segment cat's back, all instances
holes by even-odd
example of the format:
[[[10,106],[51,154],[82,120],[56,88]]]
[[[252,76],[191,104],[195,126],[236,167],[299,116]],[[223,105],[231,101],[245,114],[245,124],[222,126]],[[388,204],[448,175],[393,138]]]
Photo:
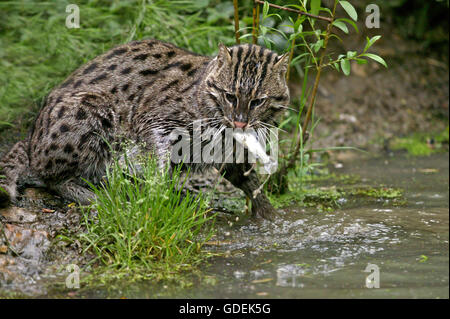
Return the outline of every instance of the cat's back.
[[[199,69],[210,61],[210,57],[204,56],[179,48],[172,44],[152,39],[136,41],[118,46],[93,59],[76,70],[59,86],[53,90],[49,97],[55,97],[60,93],[64,93],[68,91],[90,90],[108,92],[129,101],[133,101],[140,91],[150,85],[158,87],[158,81],[168,77],[174,77],[187,80],[194,77]]]
[[[92,162],[93,155],[107,158],[108,148],[102,140],[113,141],[117,131],[128,133],[133,125],[130,120],[139,105],[145,102],[148,109],[156,109],[160,102],[169,96],[176,99],[178,95],[191,95],[186,91],[195,86],[194,82],[198,80],[199,72],[205,68],[211,58],[193,53],[168,43],[149,39],[150,40],[135,41],[116,47],[93,59],[76,70],[60,85],[50,93],[44,106],[39,113],[30,132],[30,163],[35,170],[55,175],[56,168],[65,174],[70,163],[75,169],[81,161]]]

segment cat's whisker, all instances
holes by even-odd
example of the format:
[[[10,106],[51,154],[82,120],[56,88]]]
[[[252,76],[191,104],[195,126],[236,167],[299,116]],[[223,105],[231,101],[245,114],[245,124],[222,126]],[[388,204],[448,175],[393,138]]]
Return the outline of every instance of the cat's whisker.
[[[287,131],[276,126],[269,123],[265,122],[258,121],[258,124],[265,128],[270,129],[280,130],[284,132],[284,133],[288,133]]]
[[[279,109],[277,108],[286,109],[297,113],[300,111],[293,108],[282,105],[280,105],[276,104],[278,105],[273,105],[273,107]]]

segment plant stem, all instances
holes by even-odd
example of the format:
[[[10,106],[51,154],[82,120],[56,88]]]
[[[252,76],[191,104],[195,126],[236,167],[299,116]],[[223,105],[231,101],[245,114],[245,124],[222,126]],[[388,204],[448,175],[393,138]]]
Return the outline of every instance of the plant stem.
[[[307,128],[309,124],[311,117],[313,107],[315,103],[316,96],[322,68],[327,46],[331,33],[332,27],[332,23],[334,20],[336,8],[338,1],[339,0],[335,0],[332,13],[332,17],[328,25],[324,40],[324,44],[322,52],[320,58],[319,63],[316,67],[317,71],[311,96],[310,101],[307,112],[306,117],[301,128],[301,130],[297,136],[296,144],[294,152],[289,156],[286,162],[284,162],[279,171],[275,175],[273,179],[275,183],[277,183],[279,193],[283,193],[288,187],[287,182],[287,174],[288,170],[294,168],[298,157],[307,139]]]
[[[234,12],[234,17],[235,33],[236,43],[239,44],[240,44],[239,24],[239,20],[238,5],[238,0],[233,0]]]
[[[256,41],[257,39],[259,35],[259,31],[260,17],[260,5],[258,4],[257,3],[256,19]],[[254,43],[256,44],[258,42]]]
[[[335,0],[332,13],[332,21],[328,24],[327,29],[324,40],[324,44],[320,59],[314,84],[310,102],[304,122],[302,128],[303,133],[302,134],[302,139],[304,144],[306,142],[305,138],[306,136],[307,128],[309,124],[313,107],[314,107],[317,91],[318,86],[320,79],[323,63],[330,35],[331,35],[332,25],[333,20],[334,20],[337,3],[339,1]],[[297,143],[297,149],[301,146]],[[294,155],[294,161],[296,156]]]
[[[333,20],[333,18],[330,18],[322,16],[314,15],[309,13],[294,9],[288,8],[273,4],[269,3],[268,4],[269,6],[275,8],[291,12],[294,12],[300,15],[304,15],[313,18],[330,22],[330,24]],[[256,0],[254,1],[260,4],[264,4],[264,1],[258,0]]]
[[[286,75],[286,81],[290,80],[289,79],[290,73],[290,64],[292,60],[295,46],[296,39],[295,36],[291,43],[291,46],[289,56],[289,61],[287,70]],[[299,20],[300,16],[300,14],[298,17]]]
[[[253,16],[252,33],[252,43],[255,44],[256,44],[257,40],[256,31],[257,11],[257,7],[258,5],[255,0],[253,4],[253,12],[252,10]]]
[[[259,4],[255,1],[254,0],[253,12],[252,37],[252,42],[253,44],[257,44],[258,35],[259,27],[259,14],[260,8]]]

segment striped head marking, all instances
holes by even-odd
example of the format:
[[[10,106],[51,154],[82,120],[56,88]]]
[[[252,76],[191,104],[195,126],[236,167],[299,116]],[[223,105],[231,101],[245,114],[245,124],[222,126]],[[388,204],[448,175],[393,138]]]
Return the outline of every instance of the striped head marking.
[[[261,122],[271,122],[278,111],[289,103],[289,91],[285,79],[285,75],[288,64],[288,55],[279,56],[274,52],[260,46],[248,44],[238,45],[228,48],[220,43],[218,56],[212,61],[213,65],[206,79],[206,98],[211,100],[207,103],[220,109],[228,126],[243,128],[247,127],[256,126]]]

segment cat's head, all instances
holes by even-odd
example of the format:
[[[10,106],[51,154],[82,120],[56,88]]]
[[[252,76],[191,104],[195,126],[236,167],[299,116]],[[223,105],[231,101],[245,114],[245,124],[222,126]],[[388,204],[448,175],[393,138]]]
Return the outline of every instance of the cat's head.
[[[222,117],[222,124],[229,127],[248,128],[260,128],[266,123],[272,122],[276,114],[289,103],[289,90],[285,78],[288,65],[288,55],[281,56],[270,50],[256,45],[244,44],[228,48],[220,44],[218,55],[211,61],[204,81],[203,92],[204,105],[213,110],[215,117]]]

